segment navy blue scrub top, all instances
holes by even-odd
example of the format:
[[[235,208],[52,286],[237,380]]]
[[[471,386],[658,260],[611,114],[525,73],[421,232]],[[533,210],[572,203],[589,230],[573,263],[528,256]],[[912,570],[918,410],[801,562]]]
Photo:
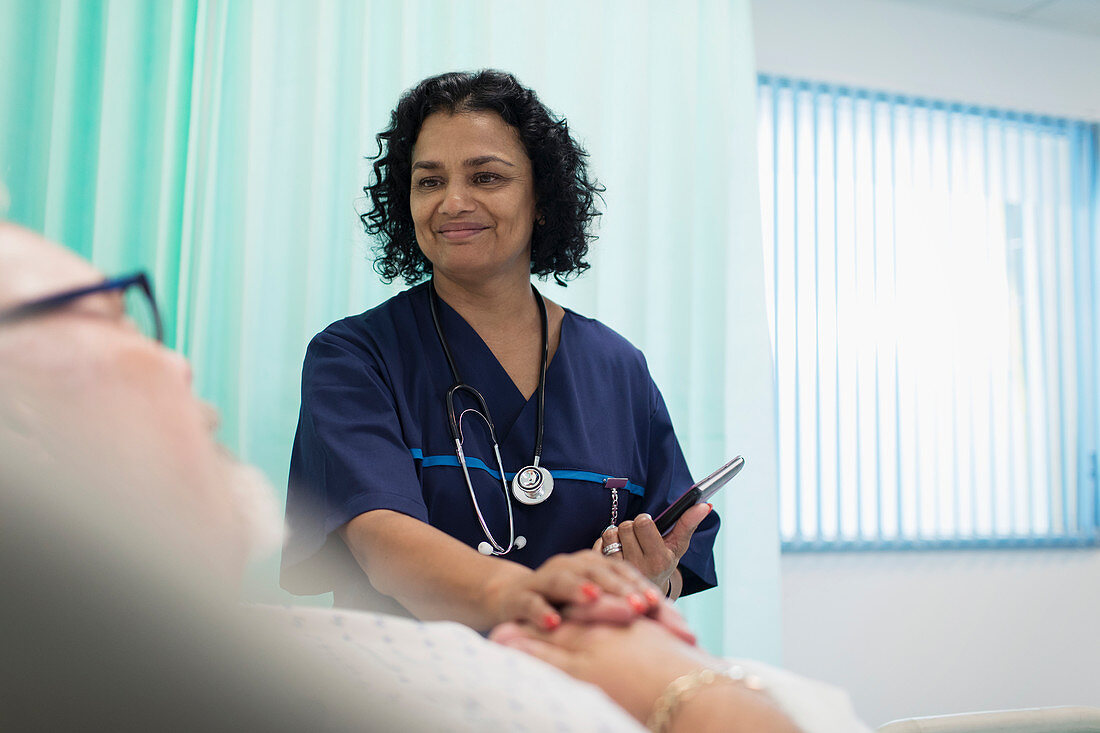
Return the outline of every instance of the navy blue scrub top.
[[[400,605],[375,591],[335,530],[363,512],[389,509],[426,522],[474,548],[484,540],[449,434],[445,394],[454,381],[432,323],[427,286],[421,283],[367,312],[334,323],[311,340],[304,360],[301,410],[291,458],[286,514],[289,533],[282,557],[281,585],[298,595],[333,591],[336,605],[405,614]],[[505,557],[533,568],[555,554],[590,548],[611,521],[612,495],[602,482],[609,477],[629,478],[627,489],[619,491],[619,522],[645,512],[655,516],[693,483],[664,402],[640,351],[605,325],[566,309],[558,348],[547,370],[542,463],[554,475],[554,492],[545,502],[530,507],[513,500],[516,534],[527,538],[527,545]],[[462,379],[484,395],[493,420],[507,478],[533,461],[538,393],[526,401],[486,344],[456,311],[440,299],[440,320]],[[483,516],[498,543],[508,545],[507,509],[484,421],[469,413],[463,420],[464,451]],[[712,548],[720,522],[713,511],[698,529],[680,564],[686,595],[717,585]],[[475,406],[466,394],[456,395],[456,411]]]

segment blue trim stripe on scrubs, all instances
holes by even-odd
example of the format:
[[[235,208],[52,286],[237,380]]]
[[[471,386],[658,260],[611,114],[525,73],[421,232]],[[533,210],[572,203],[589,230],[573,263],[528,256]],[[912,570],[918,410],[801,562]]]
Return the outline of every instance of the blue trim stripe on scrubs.
[[[549,471],[555,479],[569,479],[590,482],[603,485],[606,480],[614,476],[586,471],[557,469]],[[424,467],[442,466],[440,465],[459,467],[459,462],[456,455],[423,456],[423,450],[416,448],[410,450],[414,459],[421,461]],[[490,474],[495,480],[499,480],[499,473],[479,459],[467,457],[467,464],[469,468],[477,468]],[[643,487],[628,481],[625,489],[631,493],[640,497],[644,496],[645,491]],[[506,481],[511,481],[516,472],[505,472]]]

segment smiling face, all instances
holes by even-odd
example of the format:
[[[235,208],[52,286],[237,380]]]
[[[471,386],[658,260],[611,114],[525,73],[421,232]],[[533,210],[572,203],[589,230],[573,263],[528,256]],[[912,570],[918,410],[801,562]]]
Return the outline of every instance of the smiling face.
[[[493,112],[468,112],[451,114],[441,112],[430,115],[423,124],[413,149],[410,205],[418,246],[433,266],[433,276],[475,286],[499,279],[528,281],[530,276],[531,238],[537,212],[532,165],[516,130]]]

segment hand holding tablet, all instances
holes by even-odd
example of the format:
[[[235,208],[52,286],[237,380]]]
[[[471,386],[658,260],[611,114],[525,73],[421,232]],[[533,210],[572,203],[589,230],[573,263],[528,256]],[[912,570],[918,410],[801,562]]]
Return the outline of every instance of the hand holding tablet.
[[[706,502],[734,477],[739,473],[745,463],[743,457],[737,456],[714,472],[691,487],[659,515],[653,520],[663,537],[668,534],[682,515],[692,506],[699,503]]]

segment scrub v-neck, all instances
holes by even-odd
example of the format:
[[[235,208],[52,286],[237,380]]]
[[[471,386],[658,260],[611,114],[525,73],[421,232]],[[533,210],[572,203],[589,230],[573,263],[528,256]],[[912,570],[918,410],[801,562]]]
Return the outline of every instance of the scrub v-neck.
[[[538,389],[527,399],[488,345],[471,325],[452,307],[441,298],[441,316],[444,334],[452,344],[451,348],[461,377],[482,394],[489,406],[499,443],[504,447],[513,428],[527,411],[537,409]],[[547,365],[546,390],[550,391],[551,376],[563,347],[569,310],[563,308],[564,312],[558,346]],[[533,451],[533,444],[527,448]]]

